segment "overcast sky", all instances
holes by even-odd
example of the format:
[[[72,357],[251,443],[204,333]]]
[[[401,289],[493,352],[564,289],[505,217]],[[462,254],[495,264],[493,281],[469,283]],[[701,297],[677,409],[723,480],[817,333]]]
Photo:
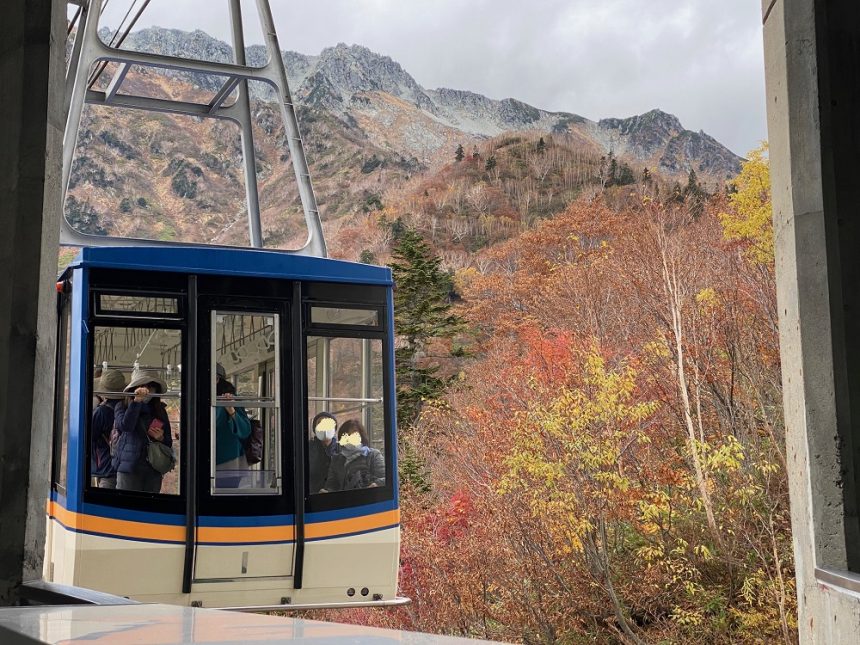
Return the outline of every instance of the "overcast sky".
[[[282,48],[313,55],[336,43],[360,44],[396,60],[425,88],[449,87],[474,91],[497,99],[513,97],[544,109],[574,112],[592,119],[631,116],[658,107],[679,117],[686,129],[706,131],[741,156],[766,138],[761,12],[760,0],[438,0],[271,0]],[[216,0],[153,0],[139,26],[157,25],[191,30],[197,28],[228,40],[227,3]],[[129,0],[112,0],[109,11],[128,6]],[[254,2],[243,0],[246,17],[254,15]],[[261,42],[257,28],[247,41]]]

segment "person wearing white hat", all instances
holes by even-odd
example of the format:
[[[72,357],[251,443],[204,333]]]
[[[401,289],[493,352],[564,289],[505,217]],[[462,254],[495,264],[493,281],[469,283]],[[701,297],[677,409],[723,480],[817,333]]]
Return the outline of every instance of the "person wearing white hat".
[[[142,491],[153,493],[160,492],[163,475],[154,469],[147,460],[147,449],[150,441],[160,441],[168,447],[172,448],[172,436],[170,424],[165,405],[156,395],[166,393],[167,388],[165,383],[155,371],[135,370],[128,385],[123,390],[128,395],[122,403],[116,407],[115,426],[119,435],[113,460],[113,464],[117,471],[117,489]]]

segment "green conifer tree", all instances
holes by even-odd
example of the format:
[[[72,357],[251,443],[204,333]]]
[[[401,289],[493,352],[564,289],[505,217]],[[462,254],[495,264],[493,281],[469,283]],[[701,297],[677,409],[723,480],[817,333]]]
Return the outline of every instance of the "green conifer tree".
[[[618,183],[618,163],[615,157],[614,157],[610,151],[610,161],[609,165],[608,178],[606,184],[607,187],[615,185]]]
[[[465,154],[462,144],[459,144],[455,152],[455,159],[457,162],[461,162],[464,158]]]
[[[485,171],[490,172],[496,167],[497,163],[496,156],[492,155],[487,158],[485,165]]]
[[[684,198],[688,205],[689,211],[693,217],[697,218],[701,215],[704,209],[704,204],[707,193],[699,184],[695,170],[691,168],[688,175],[688,181],[683,192]]]
[[[390,265],[395,283],[394,298],[395,320],[395,332],[399,339],[396,355],[396,367],[399,424],[411,424],[418,418],[423,404],[439,397],[445,386],[445,380],[436,375],[440,367],[422,361],[429,343],[435,338],[450,338],[461,328],[462,323],[459,317],[451,313],[450,295],[452,287],[451,277],[440,268],[441,260],[435,255],[419,233],[407,227],[401,234],[392,250],[393,260]]]
[[[691,168],[688,174],[688,181],[684,191],[687,196],[692,195],[699,195],[703,192],[701,187],[698,182],[697,176],[694,169]]]

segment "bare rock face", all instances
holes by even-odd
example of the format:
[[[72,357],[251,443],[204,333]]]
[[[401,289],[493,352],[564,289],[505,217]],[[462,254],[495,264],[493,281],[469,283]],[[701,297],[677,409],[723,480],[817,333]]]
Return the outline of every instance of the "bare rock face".
[[[740,170],[741,159],[704,132],[697,133],[683,128],[676,116],[655,109],[643,114],[623,119],[613,118],[598,121],[599,137],[614,154],[628,157],[647,164],[665,174],[674,175],[687,173],[691,170],[702,176],[717,180],[723,180],[737,175]]]

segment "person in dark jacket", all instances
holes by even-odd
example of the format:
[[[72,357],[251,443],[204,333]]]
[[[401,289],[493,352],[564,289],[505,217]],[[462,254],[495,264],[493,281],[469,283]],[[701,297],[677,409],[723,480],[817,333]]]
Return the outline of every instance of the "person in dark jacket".
[[[332,457],[328,476],[321,492],[340,491],[385,486],[385,467],[384,458],[380,451],[369,446],[365,429],[357,419],[350,419],[342,424],[338,433],[339,452]]]
[[[151,467],[147,459],[147,449],[149,441],[159,441],[172,448],[172,433],[165,405],[156,395],[165,393],[167,388],[163,380],[154,372],[136,370],[132,375],[132,380],[124,390],[129,396],[115,408],[115,425],[119,435],[116,450],[113,459],[113,464],[117,471],[117,489],[141,491],[155,493],[160,492],[163,476]]]
[[[115,417],[115,407],[123,397],[122,393],[126,385],[125,378],[120,371],[112,369],[105,369],[96,383],[95,389],[100,392],[101,403],[94,408],[92,417],[90,462],[91,476],[95,478],[96,486],[100,488],[116,489],[116,470],[112,463],[110,451],[110,437]]]
[[[338,451],[338,442],[336,438],[337,420],[333,415],[327,412],[321,412],[314,417],[311,426],[313,434],[309,442],[309,479],[310,493],[314,494],[320,492],[327,478],[332,458]]]

